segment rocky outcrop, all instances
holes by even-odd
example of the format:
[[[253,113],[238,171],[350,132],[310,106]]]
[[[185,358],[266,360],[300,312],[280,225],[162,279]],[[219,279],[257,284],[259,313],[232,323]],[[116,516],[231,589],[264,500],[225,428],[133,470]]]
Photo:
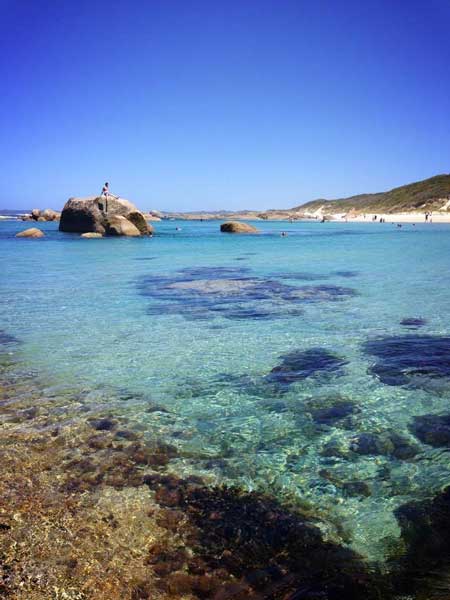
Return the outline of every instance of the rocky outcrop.
[[[110,235],[128,235],[132,236],[143,235],[151,235],[153,229],[146,222],[141,212],[130,202],[122,198],[109,197],[106,207],[104,198],[93,196],[85,198],[70,198],[66,203],[62,211],[59,229],[65,232],[85,233],[92,232]]]
[[[28,229],[23,231],[16,234],[16,237],[33,238],[40,238],[45,236],[45,235],[40,229],[36,228],[30,228]]]
[[[46,210],[34,209],[32,210],[31,214],[22,216],[22,221],[36,221],[41,222],[58,220],[60,217],[60,213],[51,209],[44,209]]]
[[[253,226],[243,222],[234,221],[230,221],[222,224],[220,228],[221,232],[232,233],[258,233],[258,230]]]
[[[60,213],[48,208],[42,211],[41,210],[39,217],[42,218],[47,221],[51,221],[58,220],[60,217]]]

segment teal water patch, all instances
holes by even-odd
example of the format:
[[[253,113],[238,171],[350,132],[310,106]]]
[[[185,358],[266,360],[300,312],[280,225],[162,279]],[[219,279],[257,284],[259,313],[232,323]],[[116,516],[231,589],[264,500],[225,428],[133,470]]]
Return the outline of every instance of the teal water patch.
[[[19,240],[13,236],[25,224],[0,222],[0,329],[20,340],[21,367],[43,383],[48,397],[59,394],[82,400],[77,418],[88,419],[90,411],[126,416],[128,430],[141,432],[150,439],[161,438],[178,449],[172,465],[181,476],[200,475],[209,482],[231,484],[247,490],[265,490],[279,498],[310,506],[320,517],[323,534],[343,542],[372,560],[384,560],[401,533],[394,511],[405,503],[429,497],[450,482],[450,469],[446,447],[430,444],[413,429],[414,420],[425,415],[447,415],[449,394],[445,378],[428,365],[426,374],[408,355],[425,356],[410,344],[402,319],[421,318],[420,336],[438,340],[448,337],[450,227],[442,225],[390,228],[376,224],[258,223],[262,236],[222,236],[217,222],[183,222],[181,231],[175,232],[176,222],[158,222],[154,239],[103,239],[99,244],[57,231],[57,223],[43,223],[44,240]],[[405,364],[394,363],[396,385],[391,385],[391,364],[386,365],[384,350],[388,339],[401,339]],[[375,340],[384,340],[372,352],[364,349]]]

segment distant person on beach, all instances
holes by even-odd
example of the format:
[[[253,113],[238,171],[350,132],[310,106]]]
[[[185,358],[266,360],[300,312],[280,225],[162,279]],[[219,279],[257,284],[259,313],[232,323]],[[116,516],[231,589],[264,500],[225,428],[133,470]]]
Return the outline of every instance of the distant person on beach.
[[[109,182],[105,182],[103,186],[101,194],[101,198],[105,200],[105,204],[103,205],[99,205],[100,210],[103,210],[103,206],[104,208],[104,212],[107,213],[108,211],[108,197],[117,198],[118,200],[119,196],[112,194],[109,189]]]

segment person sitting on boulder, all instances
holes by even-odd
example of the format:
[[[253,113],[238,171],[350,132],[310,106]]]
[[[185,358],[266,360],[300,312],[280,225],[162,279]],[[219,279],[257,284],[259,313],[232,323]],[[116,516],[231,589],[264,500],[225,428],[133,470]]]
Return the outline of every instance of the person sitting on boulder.
[[[105,198],[104,211],[106,214],[108,210],[108,196],[118,199],[120,197],[113,194],[109,191],[109,183],[105,182],[104,186],[103,186],[101,194],[101,198]],[[103,210],[103,206],[99,202],[99,206],[100,210]]]

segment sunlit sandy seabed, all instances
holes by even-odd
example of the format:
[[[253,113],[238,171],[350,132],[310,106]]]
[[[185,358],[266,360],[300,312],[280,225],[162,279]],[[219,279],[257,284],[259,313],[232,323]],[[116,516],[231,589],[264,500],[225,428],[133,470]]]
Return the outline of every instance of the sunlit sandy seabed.
[[[143,583],[121,581],[123,598],[344,598],[389,597],[382,589],[392,568],[414,572],[418,542],[437,563],[445,542],[422,544],[418,513],[430,512],[449,480],[450,412],[448,401],[450,394],[450,226],[310,223],[257,223],[262,235],[237,236],[220,234],[218,222],[157,222],[155,238],[83,240],[76,235],[58,233],[55,223],[40,223],[47,236],[40,241],[14,238],[24,223],[0,222],[0,285],[3,379],[1,412],[4,450],[3,464],[20,473],[21,454],[30,448],[30,462],[37,447],[47,474],[45,484],[74,499],[97,495],[86,511],[106,505],[103,524],[112,510],[140,519],[139,535],[148,527],[143,553],[132,564]],[[220,536],[227,539],[235,558],[247,538],[247,556],[255,551],[250,536],[260,545],[258,526],[270,533],[270,514],[288,521],[297,538],[305,519],[315,536],[313,546],[327,545],[328,562],[334,564],[333,552],[349,553],[336,559],[336,572],[342,572],[341,562],[358,561],[358,578],[366,567],[381,579],[374,592],[351,585],[308,567],[310,573],[305,580],[285,551],[299,552],[291,540],[281,554],[279,539],[264,538],[266,555],[233,566],[226,558],[226,544],[217,551]],[[172,566],[165,571],[148,556],[161,528],[176,538],[175,525],[187,519],[202,531],[203,520],[226,520],[232,529],[236,514],[248,510],[247,521],[260,518],[246,534],[217,528],[201,534],[205,547],[213,538],[215,551],[190,550],[190,558],[202,555],[204,566],[196,569],[171,546]],[[76,587],[84,557],[72,558],[62,577],[55,566],[54,588],[73,579],[67,598],[116,597],[111,590]],[[25,577],[28,597],[44,598],[45,555],[36,559],[34,578]],[[4,536],[13,536],[17,524],[8,509],[23,491],[20,487],[3,500]],[[19,576],[10,561],[10,538],[4,544],[6,572],[5,598]],[[131,521],[118,524],[124,544],[112,550],[118,561],[124,546],[133,546]],[[156,527],[145,503],[152,501],[155,513],[165,510]],[[276,504],[264,510],[255,498]],[[125,563],[114,576],[121,578],[127,572]],[[406,591],[421,598],[419,587]],[[276,558],[269,558],[272,540]],[[75,548],[82,531],[70,543]],[[427,522],[433,537],[435,524]]]

